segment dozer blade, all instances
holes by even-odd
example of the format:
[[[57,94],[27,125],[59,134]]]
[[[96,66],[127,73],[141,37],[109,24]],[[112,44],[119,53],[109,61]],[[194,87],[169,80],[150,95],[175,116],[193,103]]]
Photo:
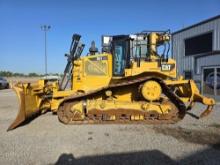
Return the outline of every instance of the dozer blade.
[[[27,121],[29,121],[35,116],[40,113],[39,106],[37,105],[41,105],[37,102],[39,102],[39,99],[36,98],[36,96],[30,94],[32,93],[28,92],[27,88],[22,85],[24,84],[16,84],[13,88],[15,91],[17,95],[19,101],[20,107],[19,106],[19,111],[16,118],[13,122],[8,128],[7,131],[9,131],[16,128],[17,127],[23,124]]]

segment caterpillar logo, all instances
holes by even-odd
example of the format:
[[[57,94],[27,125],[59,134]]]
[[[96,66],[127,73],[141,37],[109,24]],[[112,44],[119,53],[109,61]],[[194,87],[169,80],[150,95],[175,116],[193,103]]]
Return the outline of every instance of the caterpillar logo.
[[[161,66],[161,70],[164,71],[170,71],[175,67],[174,63],[173,65],[171,64],[162,64]]]

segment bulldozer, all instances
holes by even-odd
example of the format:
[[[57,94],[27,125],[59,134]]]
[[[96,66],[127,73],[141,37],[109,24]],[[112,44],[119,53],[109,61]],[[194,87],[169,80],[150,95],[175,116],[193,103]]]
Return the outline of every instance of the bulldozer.
[[[212,111],[215,104],[215,100],[201,95],[194,81],[185,79],[181,76],[177,76],[177,68],[175,60],[170,56],[170,46],[171,34],[169,30],[165,31],[145,31],[138,33],[123,35],[102,35],[102,47],[100,51],[96,47],[94,40],[87,54],[82,56],[85,45],[80,41],[81,37],[79,34],[73,34],[71,43],[69,53],[65,54],[67,58],[67,64],[61,80],[52,82],[47,79],[41,79],[34,83],[22,82],[17,83],[13,87],[18,97],[20,108],[17,116],[13,123],[9,126],[8,130],[12,130],[19,126],[27,123],[40,115],[50,111],[58,116],[59,121],[65,124],[88,124],[111,123],[136,123],[159,124],[172,124],[182,120],[187,112],[192,109],[195,102],[203,103],[207,108],[201,113],[200,117],[206,116]]]

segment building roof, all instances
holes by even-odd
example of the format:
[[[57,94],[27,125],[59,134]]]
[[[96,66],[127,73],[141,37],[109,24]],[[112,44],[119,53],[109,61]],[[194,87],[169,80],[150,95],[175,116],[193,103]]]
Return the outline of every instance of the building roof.
[[[187,27],[179,30],[172,33],[172,35],[185,31],[192,28],[206,23],[214,20],[220,18],[220,15],[216,15],[218,16],[215,16],[200,22]]]

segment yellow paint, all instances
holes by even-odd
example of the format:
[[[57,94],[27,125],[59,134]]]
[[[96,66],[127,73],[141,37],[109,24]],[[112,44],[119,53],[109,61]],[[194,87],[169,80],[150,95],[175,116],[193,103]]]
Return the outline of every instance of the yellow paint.
[[[84,56],[73,62],[72,79],[72,85],[70,90],[63,91],[59,91],[58,83],[46,84],[45,80],[40,80],[36,83],[17,83],[14,87],[20,101],[21,109],[19,113],[24,116],[25,120],[37,112],[42,112],[46,110],[50,110],[56,112],[61,102],[69,96],[87,92],[106,87],[113,82],[120,82],[122,78],[130,77],[135,80],[135,76],[143,75],[150,77],[157,77],[163,79],[166,84],[173,89],[182,101],[187,102],[200,102],[206,105],[213,106],[215,103],[214,99],[208,98],[201,95],[193,80],[186,80],[176,77],[176,61],[170,58],[167,62],[158,63],[158,57],[156,54],[156,45],[161,44],[171,38],[166,35],[160,35],[156,33],[151,33],[148,38],[150,44],[149,48],[151,61],[141,60],[139,68],[136,61],[131,61],[131,67],[125,69],[125,75],[122,77],[116,77],[112,76],[113,64],[112,54],[104,53],[94,55]],[[118,88],[115,93],[107,94],[105,100],[102,95],[96,95],[93,100],[87,100],[87,106],[86,104],[87,111],[95,108],[105,111],[118,108],[127,109],[141,110],[145,111],[154,110],[160,113],[167,113],[170,107],[164,105],[160,105],[160,101],[156,104],[147,101],[155,101],[161,96],[162,90],[158,83],[154,82],[146,82],[141,91],[142,94],[146,100],[140,102],[134,101],[133,94],[135,93],[140,94],[140,89],[137,87],[128,86],[125,91]],[[143,116],[132,116],[132,120],[143,120]],[[81,102],[77,105],[77,111],[82,111],[82,105]],[[111,115],[110,120],[115,120],[115,116]]]
[[[145,82],[141,90],[141,92],[143,96],[146,100],[151,101],[159,100],[160,97],[162,93],[162,89],[159,83],[155,81],[151,80],[146,82]]]

